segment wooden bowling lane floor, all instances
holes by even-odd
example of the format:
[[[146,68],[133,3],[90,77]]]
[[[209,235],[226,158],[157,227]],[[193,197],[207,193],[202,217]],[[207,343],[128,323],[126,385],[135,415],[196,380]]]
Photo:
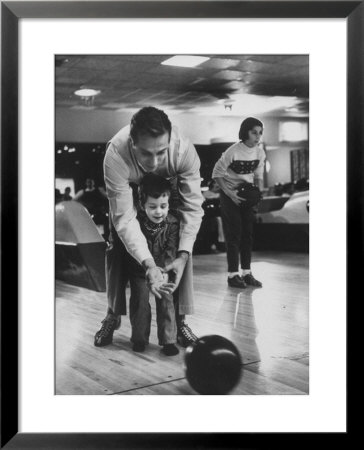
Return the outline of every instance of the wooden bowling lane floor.
[[[256,278],[263,282],[263,288],[249,288],[242,290],[227,287],[226,278],[226,254],[196,255],[194,261],[195,314],[187,317],[187,322],[198,336],[213,334],[221,335],[234,342],[243,357],[243,374],[239,383],[229,394],[236,395],[300,395],[309,393],[309,346],[308,258],[308,254],[256,252],[253,257],[253,272]],[[144,353],[134,353],[131,349],[129,319],[123,316],[121,329],[115,331],[113,344],[99,349],[93,345],[93,336],[100,326],[106,310],[106,294],[70,285],[56,279],[55,332],[56,367],[55,372],[55,394],[64,395],[196,395],[185,378],[184,365],[184,349],[180,347],[179,355],[172,357],[163,356],[157,343],[154,300],[151,301],[153,314],[150,344]]]

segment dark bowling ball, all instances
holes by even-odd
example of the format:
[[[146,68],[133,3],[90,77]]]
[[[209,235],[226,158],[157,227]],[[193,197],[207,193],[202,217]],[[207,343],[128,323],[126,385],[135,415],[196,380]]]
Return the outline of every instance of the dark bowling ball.
[[[208,335],[200,338],[186,349],[185,358],[186,377],[192,388],[200,394],[207,395],[219,395],[228,394],[238,382],[242,373],[242,358],[236,346],[230,340],[218,335]]]
[[[245,200],[242,204],[242,205],[249,206],[256,206],[262,199],[262,194],[258,187],[250,183],[245,183],[239,187],[237,194],[240,197]]]

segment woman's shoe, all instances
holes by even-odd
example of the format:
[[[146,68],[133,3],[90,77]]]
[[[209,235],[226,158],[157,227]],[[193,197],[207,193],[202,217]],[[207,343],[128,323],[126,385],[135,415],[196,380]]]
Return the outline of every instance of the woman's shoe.
[[[247,285],[255,287],[262,287],[262,283],[260,281],[256,280],[252,274],[248,274],[244,276],[243,275],[243,279],[246,284]]]
[[[243,289],[247,287],[247,285],[243,278],[239,275],[236,275],[232,277],[228,277],[228,284],[230,287],[234,287],[238,288]]]

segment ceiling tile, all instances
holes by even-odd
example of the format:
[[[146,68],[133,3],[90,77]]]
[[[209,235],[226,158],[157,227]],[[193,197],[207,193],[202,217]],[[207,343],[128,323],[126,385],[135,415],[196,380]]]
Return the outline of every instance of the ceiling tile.
[[[250,92],[258,95],[279,96],[293,95],[308,100],[309,60],[307,55],[256,54],[252,55],[208,55],[211,59],[195,68],[185,68],[162,65],[160,63],[173,55],[136,55],[56,55],[56,105],[64,107],[80,105],[80,99],[73,94],[75,89],[81,86],[94,87],[102,92],[94,99],[93,107],[109,109],[134,108],[146,103],[160,105],[164,105],[169,109],[174,108],[178,110],[216,104],[217,99],[227,99],[233,94]]]
[[[221,70],[225,69],[232,68],[239,64],[239,60],[235,59],[231,59],[217,58],[215,57],[203,63],[199,66],[203,69],[214,69]]]
[[[241,71],[233,70],[224,70],[216,73],[211,77],[214,78],[218,78],[226,80],[238,80],[243,79],[244,75],[245,74]]]

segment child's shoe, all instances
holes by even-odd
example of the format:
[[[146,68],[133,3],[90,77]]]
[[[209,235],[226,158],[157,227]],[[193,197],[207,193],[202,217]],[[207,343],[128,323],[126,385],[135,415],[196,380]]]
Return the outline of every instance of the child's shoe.
[[[167,356],[173,356],[178,354],[179,352],[178,348],[173,344],[165,344],[164,346],[163,344],[162,352]]]
[[[134,352],[143,352],[145,351],[145,347],[146,347],[144,343],[138,342],[136,342],[134,343],[132,348]]]

